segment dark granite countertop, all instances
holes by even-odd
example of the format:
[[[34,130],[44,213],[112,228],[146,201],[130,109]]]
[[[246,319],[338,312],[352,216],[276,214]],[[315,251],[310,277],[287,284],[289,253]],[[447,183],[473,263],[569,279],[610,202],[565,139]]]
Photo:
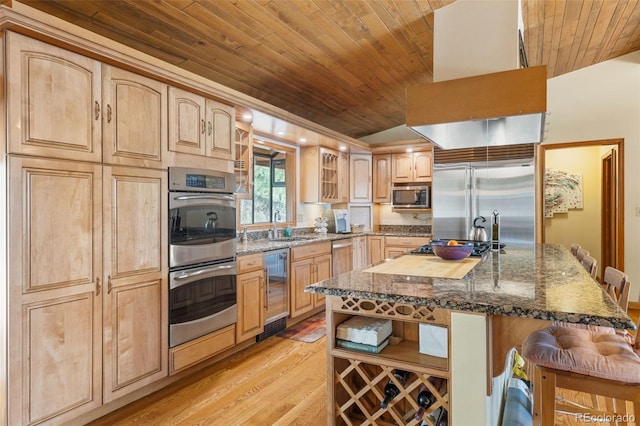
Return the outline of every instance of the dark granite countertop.
[[[473,312],[606,326],[619,328],[634,329],[635,325],[628,315],[607,295],[564,246],[551,244],[539,244],[528,246],[507,247],[500,251],[491,251],[485,254],[479,264],[461,280],[361,272],[353,271],[306,287],[305,292],[323,294],[329,296],[343,296]]]
[[[282,237],[275,241],[266,239],[250,240],[246,243],[238,242],[236,252],[238,256],[298,246],[327,241],[331,241],[369,235],[392,236],[400,236],[423,237],[429,238],[432,236],[426,233],[402,232],[378,232],[369,231],[361,233],[337,234],[329,234],[325,237],[320,237],[316,234],[296,234],[290,239]]]

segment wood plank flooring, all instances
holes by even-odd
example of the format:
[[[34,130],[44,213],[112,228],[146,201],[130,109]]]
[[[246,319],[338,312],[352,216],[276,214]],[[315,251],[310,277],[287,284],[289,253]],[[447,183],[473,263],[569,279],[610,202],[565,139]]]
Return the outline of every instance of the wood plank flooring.
[[[323,426],[327,425],[326,408],[326,339],[322,338],[312,344],[273,336],[255,345],[174,384],[95,421],[90,424],[94,426],[211,425],[282,425],[294,425]]]
[[[92,426],[187,425],[257,425],[290,425],[323,426],[327,424],[326,408],[326,339],[322,338],[311,344],[273,336],[249,348],[176,383],[91,423]],[[572,426],[581,424],[573,416],[559,415],[556,420],[556,425]],[[568,399],[581,399],[588,404],[591,398],[583,395],[567,394]],[[637,319],[640,311],[630,312],[632,318]]]

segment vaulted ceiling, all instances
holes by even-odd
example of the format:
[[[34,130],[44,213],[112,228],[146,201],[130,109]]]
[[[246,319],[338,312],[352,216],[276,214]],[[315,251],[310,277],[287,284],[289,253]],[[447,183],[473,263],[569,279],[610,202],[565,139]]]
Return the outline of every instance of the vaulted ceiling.
[[[350,137],[358,138],[401,125],[405,123],[405,88],[432,81],[433,59],[433,11],[455,0],[114,0],[110,1],[46,0],[21,0],[20,2],[107,37]],[[566,73],[640,49],[640,2],[636,0],[522,0],[525,48],[530,66],[547,65],[549,78]],[[13,0],[1,0],[10,6]]]

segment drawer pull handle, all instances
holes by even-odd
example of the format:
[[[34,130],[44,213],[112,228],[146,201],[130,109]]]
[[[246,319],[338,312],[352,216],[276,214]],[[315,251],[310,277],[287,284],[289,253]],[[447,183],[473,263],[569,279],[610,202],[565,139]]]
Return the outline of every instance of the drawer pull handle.
[[[95,116],[95,120],[98,120],[100,116],[100,104],[96,101],[95,100],[94,112]]]

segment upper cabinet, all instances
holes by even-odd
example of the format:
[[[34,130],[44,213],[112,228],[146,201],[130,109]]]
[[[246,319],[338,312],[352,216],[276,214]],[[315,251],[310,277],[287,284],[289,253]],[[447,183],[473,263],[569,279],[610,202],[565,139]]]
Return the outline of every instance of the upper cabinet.
[[[165,167],[163,149],[166,145],[167,90],[165,85],[157,81],[113,67],[57,47],[7,31],[7,80],[9,153],[18,153],[43,157],[107,163],[160,169]]]
[[[301,148],[301,173],[300,192],[301,202],[311,202],[334,203],[340,202],[339,195],[340,197],[339,184],[341,175],[340,168],[341,163],[339,152],[321,147],[315,146]]]
[[[351,176],[350,181],[350,202],[372,202],[372,156],[369,154],[350,154],[350,172]]]
[[[404,153],[392,154],[392,183],[430,182],[432,178],[432,151],[423,151],[425,152]]]
[[[169,87],[169,150],[173,152],[188,154],[225,160],[234,160],[234,149],[235,111],[233,107],[206,98],[200,95],[174,87]]]
[[[373,197],[372,201],[375,203],[387,203],[391,202],[391,154],[377,154],[372,156],[373,166]]]
[[[12,32],[6,31],[7,118],[8,152],[55,158],[98,162],[102,161],[101,136],[102,91],[101,78],[101,63],[94,60]]]
[[[338,157],[338,203],[348,203],[350,196],[350,155],[344,152],[339,152]]]
[[[167,145],[167,86],[157,81],[117,68],[107,65],[103,65],[103,162],[108,164],[125,165],[153,168],[166,168],[163,151]]]
[[[243,122],[237,122],[235,132],[235,150],[234,171],[236,178],[236,196],[239,198],[252,198],[253,180],[253,129],[251,125]]]

